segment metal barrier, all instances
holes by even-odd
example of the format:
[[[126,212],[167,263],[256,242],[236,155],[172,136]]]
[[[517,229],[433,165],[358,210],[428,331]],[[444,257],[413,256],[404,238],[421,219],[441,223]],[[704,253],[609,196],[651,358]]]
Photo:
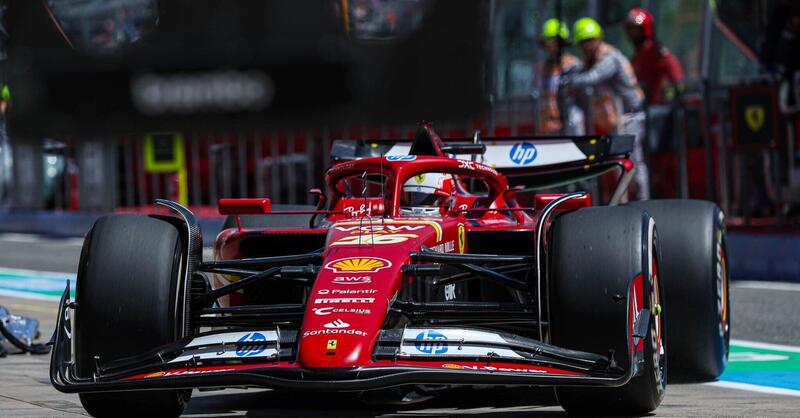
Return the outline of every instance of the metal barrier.
[[[370,139],[414,136],[414,125],[402,127],[363,127],[274,130],[268,132],[200,133],[183,134],[180,154],[185,156],[183,178],[180,172],[154,172],[147,169],[146,140],[145,136],[125,136],[116,139],[76,140],[12,141],[16,169],[2,178],[3,197],[4,207],[66,211],[150,211],[155,198],[182,200],[201,214],[215,214],[217,198],[269,196],[277,204],[313,204],[315,199],[307,191],[323,185],[322,174],[329,164],[330,142],[336,138]],[[772,210],[779,218],[784,201],[796,200],[800,186],[800,160],[797,156],[797,132],[800,125],[794,118],[784,128],[788,139],[785,150],[774,150],[753,156],[734,152],[731,144],[729,99],[724,88],[716,88],[708,105],[697,95],[686,95],[669,114],[670,138],[646,142],[658,146],[649,150],[650,170],[659,181],[653,180],[654,197],[705,198],[710,195],[729,215],[750,221],[749,192],[763,186],[774,200]],[[443,137],[467,137],[473,129],[479,129],[487,136],[522,136],[539,134],[539,98],[533,95],[494,103],[485,119],[459,125],[443,124],[436,127]],[[754,185],[749,165],[764,166],[765,185]],[[778,163],[787,167],[789,176],[782,176]],[[9,159],[7,142],[0,157]],[[36,178],[37,165],[42,168],[42,178]],[[34,170],[20,169],[27,161]],[[669,145],[659,149],[660,142]]]

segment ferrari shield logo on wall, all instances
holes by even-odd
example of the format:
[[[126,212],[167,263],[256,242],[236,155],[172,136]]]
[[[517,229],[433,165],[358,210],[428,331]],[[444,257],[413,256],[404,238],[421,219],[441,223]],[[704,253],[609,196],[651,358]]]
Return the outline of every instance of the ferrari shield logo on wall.
[[[745,120],[748,126],[752,131],[756,132],[760,130],[763,126],[765,121],[765,108],[761,105],[752,105],[745,108]]]

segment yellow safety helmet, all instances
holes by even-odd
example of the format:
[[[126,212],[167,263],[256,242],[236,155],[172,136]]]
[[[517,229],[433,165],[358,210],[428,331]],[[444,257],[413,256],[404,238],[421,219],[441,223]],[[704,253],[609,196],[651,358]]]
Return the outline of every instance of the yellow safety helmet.
[[[585,17],[576,21],[574,25],[574,34],[575,42],[580,42],[586,40],[595,39],[603,37],[603,30],[600,24],[592,18]]]

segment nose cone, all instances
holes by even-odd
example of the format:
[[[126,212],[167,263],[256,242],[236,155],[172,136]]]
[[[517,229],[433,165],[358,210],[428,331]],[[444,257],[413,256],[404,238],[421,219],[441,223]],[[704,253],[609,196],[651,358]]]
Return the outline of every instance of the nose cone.
[[[307,302],[299,344],[298,362],[306,368],[349,368],[369,363],[385,319],[389,303],[398,292],[402,280],[401,267],[409,261],[409,253],[418,249],[423,245],[432,245],[442,240],[441,227],[438,223],[427,221],[405,221],[381,220],[376,222],[364,221],[339,222],[329,230],[327,246],[328,250],[322,268],[315,281]]]
[[[405,260],[392,261],[388,258],[373,255],[376,251],[356,250],[364,255],[338,256],[329,256],[316,280],[307,304],[300,340],[298,361],[306,368],[346,368],[364,364],[370,361],[373,349],[383,324],[389,303],[399,286],[400,268]],[[331,251],[337,254],[354,253],[350,251]]]

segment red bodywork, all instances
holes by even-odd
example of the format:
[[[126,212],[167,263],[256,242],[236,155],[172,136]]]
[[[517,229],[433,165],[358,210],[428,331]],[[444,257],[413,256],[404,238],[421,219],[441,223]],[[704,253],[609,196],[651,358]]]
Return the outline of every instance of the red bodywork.
[[[309,295],[299,341],[298,366],[310,368],[342,368],[373,365],[373,351],[391,301],[396,298],[403,279],[402,266],[410,263],[409,254],[425,246],[445,252],[468,253],[469,242],[466,238],[472,230],[495,230],[529,231],[533,242],[537,219],[504,198],[509,191],[507,179],[492,167],[474,162],[443,157],[416,156],[409,160],[392,161],[385,157],[369,158],[337,164],[328,170],[325,177],[332,194],[328,218],[315,229],[274,228],[267,230],[227,229],[218,236],[215,249],[216,259],[237,259],[246,256],[238,250],[241,238],[257,234],[327,234],[322,266]],[[400,190],[406,181],[420,173],[438,172],[477,178],[485,182],[489,189],[483,197],[456,191],[451,197],[453,203],[441,208],[440,217],[405,217],[400,214]],[[348,198],[343,196],[340,182],[346,178],[365,173],[382,173],[387,179],[384,197]],[[251,205],[254,209],[251,213],[263,213],[264,203],[256,199],[231,200],[224,203],[226,213],[243,214],[241,209]],[[591,197],[587,195],[561,206],[557,210],[573,210],[591,205]],[[488,208],[478,211],[456,210],[463,205],[471,207],[479,198],[489,202]],[[562,194],[543,194],[536,197],[537,210]],[[234,294],[228,299],[221,299],[221,304],[237,305],[246,303],[240,295]],[[215,287],[229,283],[230,277],[215,274]],[[503,208],[516,210],[491,210]]]
[[[547,232],[557,213],[593,206],[587,193],[523,195],[520,179],[533,175],[539,186],[599,175],[616,168],[621,174],[617,190],[608,202],[617,203],[635,168],[628,158],[634,138],[599,137],[519,139],[516,145],[489,138],[490,149],[478,141],[444,144],[426,123],[410,147],[392,154],[371,154],[379,144],[366,144],[367,156],[353,152],[349,160],[334,165],[325,172],[327,196],[317,190],[321,201],[314,210],[275,211],[269,198],[220,200],[220,212],[236,217],[216,238],[213,260],[202,260],[202,238],[194,214],[174,203],[168,204],[184,218],[188,241],[186,272],[181,287],[185,299],[184,322],[197,329],[152,352],[99,365],[94,376],[76,376],[69,360],[72,348],[69,289],[62,295],[50,379],[63,392],[93,392],[146,389],[255,386],[299,390],[365,391],[407,385],[541,385],[622,386],[640,371],[644,346],[634,331],[644,306],[644,285],[641,275],[627,285],[625,329],[625,364],[617,364],[612,354],[579,351],[550,344],[546,331],[546,288]],[[268,218],[298,216],[300,221],[250,227],[243,215]],[[497,168],[474,161],[480,153]],[[538,153],[547,162],[531,164]],[[469,153],[469,159],[452,158]]]

